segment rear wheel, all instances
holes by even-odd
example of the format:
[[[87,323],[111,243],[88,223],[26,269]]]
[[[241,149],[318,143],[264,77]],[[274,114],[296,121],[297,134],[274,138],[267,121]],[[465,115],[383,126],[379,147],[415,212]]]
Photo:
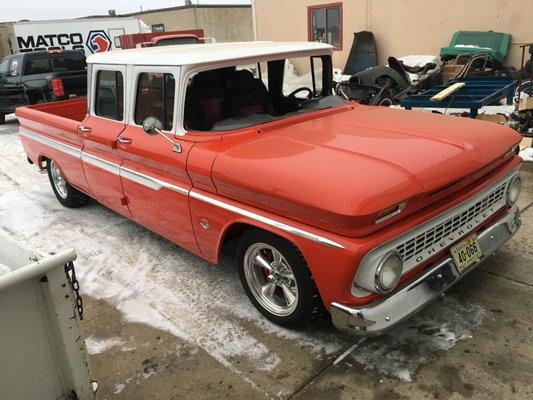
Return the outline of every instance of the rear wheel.
[[[47,170],[49,179],[54,193],[59,202],[64,206],[70,208],[75,208],[84,206],[89,202],[89,197],[72,186],[67,182],[59,166],[52,160],[47,160]]]
[[[257,230],[253,230],[245,233],[240,241],[237,253],[240,280],[247,295],[257,309],[270,320],[277,324],[289,327],[300,328],[311,325],[318,317],[322,308],[322,303],[315,284],[308,267],[303,257],[295,246],[284,239],[269,233]]]

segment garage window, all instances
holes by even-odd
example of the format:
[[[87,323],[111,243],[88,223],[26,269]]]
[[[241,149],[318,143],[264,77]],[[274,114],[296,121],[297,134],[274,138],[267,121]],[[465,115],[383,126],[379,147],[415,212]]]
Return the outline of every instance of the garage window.
[[[167,73],[140,73],[138,83],[136,100],[135,117],[134,119],[136,124],[141,125],[146,117],[154,117],[162,121],[163,129],[168,131],[172,129],[173,125],[173,117],[175,90],[175,84],[174,75]]]
[[[103,70],[98,71],[96,89],[95,114],[99,116],[119,121],[123,121],[123,98],[124,94],[123,85],[123,74],[119,71],[112,71]]]
[[[338,50],[342,50],[342,3],[333,3],[324,5],[308,6],[308,40],[310,41],[326,43],[332,45]]]

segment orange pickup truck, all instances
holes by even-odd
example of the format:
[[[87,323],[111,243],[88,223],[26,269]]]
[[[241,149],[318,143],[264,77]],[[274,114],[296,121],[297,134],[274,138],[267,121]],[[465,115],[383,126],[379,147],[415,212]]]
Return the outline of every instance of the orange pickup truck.
[[[324,308],[330,312],[335,327],[354,334],[371,335],[386,331],[437,298],[512,237],[522,223],[516,204],[520,191],[518,144],[521,138],[515,131],[492,123],[447,116],[360,105],[332,95],[332,46],[319,43],[289,43],[253,42],[155,47],[97,54],[88,57],[88,98],[19,108],[20,137],[30,162],[47,171],[56,197],[66,207],[84,206],[91,198],[216,264],[223,249],[234,255],[244,289],[257,310],[280,325],[296,327],[311,324]]]

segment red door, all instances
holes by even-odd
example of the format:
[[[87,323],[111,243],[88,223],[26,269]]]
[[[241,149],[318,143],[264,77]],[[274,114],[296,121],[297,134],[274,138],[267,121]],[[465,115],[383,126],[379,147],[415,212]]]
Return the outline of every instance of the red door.
[[[134,85],[137,89],[130,96],[135,105],[131,121],[117,139],[117,150],[123,161],[121,169],[122,184],[133,219],[137,222],[172,241],[194,252],[199,253],[191,222],[188,193],[192,185],[186,170],[186,162],[188,154],[194,143],[174,138],[172,133],[175,90],[174,79],[171,73],[150,73],[149,67],[134,67]],[[154,116],[161,120],[168,136],[180,144],[181,150],[177,152],[173,151],[173,146],[162,135],[150,136],[141,129],[142,121],[149,116]]]
[[[119,137],[117,148],[123,159],[121,170],[122,186],[128,201],[128,206],[135,221],[187,249],[198,253],[198,248],[192,228],[188,199],[188,193],[192,186],[191,182],[185,170],[187,156],[192,146],[191,142],[174,140],[181,144],[181,153],[174,152],[170,143],[160,136],[147,136],[139,126],[128,126]]]
[[[126,216],[131,217],[122,187],[120,176],[120,166],[122,161],[116,149],[117,138],[125,128],[124,105],[124,93],[123,86],[125,71],[125,66],[112,66],[111,69],[94,70],[93,89],[90,93],[94,93],[89,115],[78,128],[79,134],[83,141],[82,160],[88,183],[96,200],[106,206]]]

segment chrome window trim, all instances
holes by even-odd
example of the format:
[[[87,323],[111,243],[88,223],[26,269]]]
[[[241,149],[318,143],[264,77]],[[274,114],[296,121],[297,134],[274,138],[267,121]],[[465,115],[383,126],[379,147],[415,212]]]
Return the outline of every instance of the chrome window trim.
[[[197,199],[204,202],[249,218],[277,228],[284,231],[307,239],[312,241],[332,248],[345,249],[343,245],[332,240],[323,237],[286,224],[238,207],[232,205],[197,192],[192,189],[189,193],[190,197]]]
[[[68,154],[80,159],[92,165],[129,180],[140,184],[156,191],[164,187],[184,195],[187,195],[204,202],[268,225],[272,226],[284,231],[326,246],[339,249],[346,249],[343,245],[327,238],[317,235],[258,214],[235,206],[202,194],[170,183],[148,175],[130,169],[64,144],[52,139],[20,129],[19,133],[24,136]]]
[[[456,206],[419,225],[386,243],[371,250],[364,256],[356,272],[352,286],[352,294],[361,292],[361,290],[375,292],[374,281],[375,270],[379,260],[388,252],[395,249],[402,244],[437,225],[463,212],[467,209],[475,204],[503,184],[506,184],[506,191],[511,179],[518,175],[518,170],[515,169],[479,193]],[[490,213],[474,221],[470,220],[466,222],[467,230],[462,226],[455,231],[446,240],[443,248],[447,247],[459,238],[467,235],[478,225],[492,216],[506,204],[505,197],[490,207]],[[426,250],[427,255],[414,263],[404,263],[404,267],[402,275],[408,272],[428,259],[441,250],[438,249],[431,252]]]

